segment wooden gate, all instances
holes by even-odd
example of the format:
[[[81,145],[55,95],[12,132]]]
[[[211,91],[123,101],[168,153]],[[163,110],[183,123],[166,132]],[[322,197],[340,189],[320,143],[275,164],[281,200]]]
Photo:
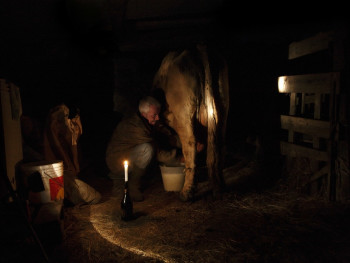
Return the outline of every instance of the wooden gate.
[[[349,172],[341,174],[336,168],[340,159],[349,167],[349,153],[340,157],[340,147],[346,145],[347,149],[349,144],[348,135],[341,138],[340,134],[343,124],[348,122],[346,115],[346,101],[347,93],[342,85],[341,81],[344,76],[343,70],[344,66],[344,53],[343,44],[344,34],[335,31],[321,33],[301,41],[290,43],[289,48],[289,61],[293,61],[297,69],[304,71],[294,75],[279,76],[278,81],[278,88],[280,93],[289,94],[289,113],[280,116],[282,131],[285,131],[285,137],[280,141],[281,154],[286,156],[286,168],[288,176],[293,176],[295,186],[299,189],[312,195],[319,195],[328,200],[337,200],[348,199],[338,192],[349,192]],[[328,58],[321,63],[316,56],[321,54]],[[308,64],[312,66],[308,68],[303,65]],[[345,141],[344,145],[339,141]],[[314,72],[321,69],[321,72]],[[342,118],[338,119],[341,114]]]

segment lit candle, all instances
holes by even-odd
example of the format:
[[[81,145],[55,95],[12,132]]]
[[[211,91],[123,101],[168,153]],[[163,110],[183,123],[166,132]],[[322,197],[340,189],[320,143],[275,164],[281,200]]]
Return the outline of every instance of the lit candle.
[[[125,182],[129,181],[128,180],[128,161],[124,161],[124,165],[125,175]]]

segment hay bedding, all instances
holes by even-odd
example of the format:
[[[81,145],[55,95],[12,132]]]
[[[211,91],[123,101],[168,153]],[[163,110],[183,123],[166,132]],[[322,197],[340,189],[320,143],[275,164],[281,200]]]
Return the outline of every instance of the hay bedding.
[[[160,179],[156,182],[154,187],[147,189],[145,193],[146,201],[134,204],[135,220],[128,222],[120,221],[119,214],[121,187],[116,197],[111,197],[111,182],[105,178],[95,178],[91,183],[104,195],[100,204],[69,207],[65,208],[65,222],[64,239],[65,262],[260,262],[350,262],[350,253],[348,249],[350,242],[350,232],[349,228],[350,210],[348,204],[330,204],[316,198],[305,196],[280,188],[274,191],[237,193],[233,192],[225,193],[222,200],[209,200],[203,198],[192,203],[180,202],[176,193],[164,191]]]

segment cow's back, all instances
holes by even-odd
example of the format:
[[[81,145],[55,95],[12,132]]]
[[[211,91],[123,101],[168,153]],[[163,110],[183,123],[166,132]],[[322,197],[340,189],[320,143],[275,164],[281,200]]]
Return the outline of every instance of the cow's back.
[[[188,50],[181,52],[171,52],[163,59],[160,67],[154,79],[153,87],[154,91],[158,88],[164,92],[164,98],[161,99],[165,106],[165,110],[167,114],[175,114],[182,119],[182,115],[185,114],[184,118],[193,118],[193,114],[197,112],[197,107],[199,106],[204,95],[204,90],[202,84],[204,76],[203,68],[200,60],[195,53]],[[170,126],[174,125],[171,121]]]

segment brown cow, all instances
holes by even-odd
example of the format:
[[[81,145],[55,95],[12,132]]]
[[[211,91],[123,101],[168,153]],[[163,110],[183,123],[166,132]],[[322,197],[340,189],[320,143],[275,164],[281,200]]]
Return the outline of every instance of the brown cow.
[[[185,50],[181,52],[171,52],[166,55],[161,64],[154,78],[153,87],[154,91],[162,91],[166,104],[164,115],[169,124],[179,135],[182,145],[182,150],[185,160],[186,169],[184,186],[180,193],[180,198],[185,201],[192,199],[195,193],[195,181],[198,133],[201,128],[205,127],[206,133],[206,164],[208,171],[208,176],[214,191],[214,195],[218,194],[222,191],[225,184],[223,179],[222,172],[224,157],[224,143],[229,103],[229,89],[227,64],[223,58],[217,55],[211,54],[205,45],[199,45],[193,50]]]

